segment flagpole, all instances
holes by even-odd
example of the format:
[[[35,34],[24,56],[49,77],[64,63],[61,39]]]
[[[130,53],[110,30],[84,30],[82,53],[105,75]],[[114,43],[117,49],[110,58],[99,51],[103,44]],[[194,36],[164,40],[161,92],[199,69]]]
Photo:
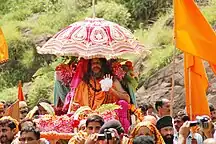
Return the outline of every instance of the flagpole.
[[[171,103],[170,108],[170,115],[172,118],[173,114],[174,99],[175,90],[174,92],[175,80],[175,75],[174,77],[175,73],[175,66],[176,52],[176,48],[175,33],[175,23],[176,25],[175,18],[175,9],[174,4],[175,0],[173,0],[174,17],[174,25],[173,32],[173,36],[174,42],[173,40],[174,44],[173,55],[172,72],[172,81],[171,92],[170,99]]]
[[[190,116],[190,120],[194,119],[193,118],[192,113],[192,101],[191,88],[191,67],[189,67],[188,70],[189,84],[188,93],[189,91],[189,106]]]
[[[173,56],[172,71],[172,83],[171,92],[170,99],[171,103],[170,108],[170,115],[172,118],[173,114],[173,110],[174,102],[174,98],[175,90],[174,92],[175,82],[175,66],[176,52],[176,48],[175,46],[173,52]]]

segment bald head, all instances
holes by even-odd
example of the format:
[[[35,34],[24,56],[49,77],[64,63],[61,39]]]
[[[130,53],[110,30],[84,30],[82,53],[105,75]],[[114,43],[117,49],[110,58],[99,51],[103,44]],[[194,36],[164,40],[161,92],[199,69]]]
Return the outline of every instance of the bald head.
[[[19,108],[27,107],[27,103],[24,101],[19,101]]]
[[[157,120],[154,116],[148,115],[146,116],[145,116],[143,121],[148,121],[155,125],[156,125]]]
[[[204,144],[216,144],[216,140],[212,138],[208,138],[210,139],[206,139],[204,142]]]

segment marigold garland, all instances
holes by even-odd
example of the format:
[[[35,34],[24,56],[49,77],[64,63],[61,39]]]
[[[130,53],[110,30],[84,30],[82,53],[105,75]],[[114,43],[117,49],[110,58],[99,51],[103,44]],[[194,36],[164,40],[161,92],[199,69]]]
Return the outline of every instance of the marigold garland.
[[[138,119],[139,121],[143,121],[144,119],[144,117],[140,108],[136,108],[134,105],[130,104],[129,103],[129,108],[131,111],[132,112],[133,112]]]

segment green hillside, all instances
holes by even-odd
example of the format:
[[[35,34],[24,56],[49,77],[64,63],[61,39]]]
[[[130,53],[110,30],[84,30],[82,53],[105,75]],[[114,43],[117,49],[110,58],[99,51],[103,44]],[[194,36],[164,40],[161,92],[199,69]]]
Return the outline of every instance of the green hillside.
[[[35,47],[40,46],[54,34],[63,28],[72,23],[92,16],[92,4],[91,0],[0,0],[0,25],[5,35],[9,48],[9,54],[10,58],[7,63],[0,65],[0,99],[11,101],[17,96],[17,84],[20,79],[25,83],[29,83],[27,92],[28,101],[32,107],[40,97],[51,99],[53,98],[53,86],[54,70],[57,64],[61,63],[64,60],[51,55],[38,55]],[[136,59],[132,58],[136,64],[136,68],[140,76],[140,83],[153,74],[158,70],[171,62],[172,53],[174,48],[172,38],[172,27],[173,21],[172,4],[172,0],[96,0],[96,16],[115,22],[132,30],[137,38],[149,49],[153,52],[144,59],[140,58]],[[216,21],[216,0],[213,0],[209,3],[202,3],[201,9],[212,26]]]

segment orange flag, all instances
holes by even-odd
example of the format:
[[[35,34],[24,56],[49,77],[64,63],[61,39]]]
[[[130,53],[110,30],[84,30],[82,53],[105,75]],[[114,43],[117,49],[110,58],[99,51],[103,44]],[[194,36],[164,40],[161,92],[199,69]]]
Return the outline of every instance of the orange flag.
[[[17,101],[13,103],[10,107],[7,108],[4,115],[6,116],[10,116],[18,121],[20,120],[19,113],[20,115],[19,110],[19,100],[17,100]]]
[[[186,98],[186,106],[188,114],[191,116],[191,112],[192,114],[192,118],[194,119],[199,115],[206,115],[210,116],[210,112],[206,95],[206,91],[208,87],[208,81],[206,73],[201,59],[197,57],[193,56],[189,54],[185,53],[184,56],[184,72],[185,86],[186,94],[185,92]]]
[[[22,89],[22,85],[21,81],[19,81],[18,88],[18,100],[21,101],[25,101],[24,95]]]
[[[194,0],[174,0],[174,14],[175,18],[174,25],[175,29],[174,30],[176,42],[176,47],[180,49],[185,52],[203,59],[213,64],[216,64],[216,35],[215,33],[202,14],[197,6],[194,2]]]
[[[216,75],[216,64],[213,64],[209,63],[211,68],[215,75]],[[215,31],[216,29],[216,24],[214,29]]]
[[[2,63],[8,60],[8,47],[6,43],[6,40],[5,39],[2,31],[0,27],[0,63]]]
[[[216,65],[212,64],[210,64],[210,66],[215,75],[216,75]]]

